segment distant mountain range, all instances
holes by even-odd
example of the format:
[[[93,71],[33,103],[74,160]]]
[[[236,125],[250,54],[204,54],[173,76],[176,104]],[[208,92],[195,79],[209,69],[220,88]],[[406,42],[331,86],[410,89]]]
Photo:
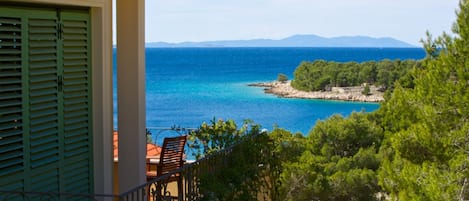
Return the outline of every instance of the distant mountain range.
[[[382,48],[386,47],[391,48],[410,48],[415,46],[399,40],[390,37],[378,38],[363,36],[347,36],[327,38],[315,35],[295,35],[280,40],[266,39],[238,40],[224,40],[216,41],[194,42],[169,43],[165,42],[146,43],[146,47],[198,47],[377,47]]]

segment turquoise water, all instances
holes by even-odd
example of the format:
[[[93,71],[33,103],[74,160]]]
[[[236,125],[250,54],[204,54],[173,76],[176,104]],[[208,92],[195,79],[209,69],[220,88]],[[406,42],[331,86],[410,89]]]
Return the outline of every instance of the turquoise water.
[[[321,120],[338,113],[347,116],[353,111],[373,111],[379,108],[379,104],[336,101],[293,99],[285,99],[264,93],[262,88],[248,87],[248,83],[271,81],[277,78],[278,73],[284,73],[291,78],[295,68],[303,61],[312,61],[318,59],[343,62],[350,61],[363,61],[388,59],[421,59],[426,55],[422,49],[370,48],[146,48],[146,71],[147,127],[169,127],[173,126],[188,127],[198,127],[203,121],[207,122],[213,119],[233,119],[240,123],[245,119],[250,119],[270,130],[276,126],[295,132],[308,133],[317,120]]]

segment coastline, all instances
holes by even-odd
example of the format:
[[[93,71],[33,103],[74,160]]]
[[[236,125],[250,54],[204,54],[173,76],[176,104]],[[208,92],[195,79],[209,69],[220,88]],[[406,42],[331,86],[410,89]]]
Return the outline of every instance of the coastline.
[[[348,87],[332,87],[331,91],[320,91],[308,92],[302,91],[295,89],[291,86],[291,81],[283,82],[275,81],[270,82],[264,82],[258,83],[248,84],[248,86],[257,87],[263,87],[265,93],[275,95],[282,98],[314,99],[335,100],[345,101],[366,102],[380,102],[384,101],[384,93],[379,91],[378,92],[378,87],[371,85],[370,88],[371,95],[363,95],[362,93],[364,86]]]

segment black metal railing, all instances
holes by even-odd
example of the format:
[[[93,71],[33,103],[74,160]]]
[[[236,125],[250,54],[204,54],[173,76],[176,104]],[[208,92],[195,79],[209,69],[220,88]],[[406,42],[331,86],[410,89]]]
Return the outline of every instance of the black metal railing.
[[[144,201],[148,200],[161,201],[171,200],[186,201],[211,200],[275,200],[276,194],[274,181],[276,181],[277,174],[274,156],[269,145],[267,134],[263,133],[249,136],[230,147],[211,154],[193,162],[185,164],[182,168],[177,169],[119,195],[100,195],[96,194],[92,195],[80,194],[56,193],[23,192],[15,191],[0,191],[0,201],[21,200],[63,200],[67,201],[70,200],[98,201],[102,200],[133,201]],[[177,186],[173,179],[180,176],[182,184],[181,186]]]

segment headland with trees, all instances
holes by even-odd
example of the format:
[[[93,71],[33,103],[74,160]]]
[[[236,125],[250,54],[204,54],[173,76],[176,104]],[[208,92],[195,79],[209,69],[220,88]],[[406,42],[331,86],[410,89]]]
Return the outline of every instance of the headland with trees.
[[[289,81],[287,75],[279,73],[277,81],[270,82],[249,84],[251,86],[264,87],[266,93],[271,93],[280,97],[289,98],[322,99],[370,102],[380,102],[384,100],[385,92],[393,89],[396,82],[405,87],[413,87],[413,79],[410,72],[421,67],[421,61],[415,60],[392,60],[386,59],[381,61],[369,61],[360,63],[354,62],[347,62],[343,63],[330,61],[318,60],[311,62],[302,62],[295,70],[293,80]]]

